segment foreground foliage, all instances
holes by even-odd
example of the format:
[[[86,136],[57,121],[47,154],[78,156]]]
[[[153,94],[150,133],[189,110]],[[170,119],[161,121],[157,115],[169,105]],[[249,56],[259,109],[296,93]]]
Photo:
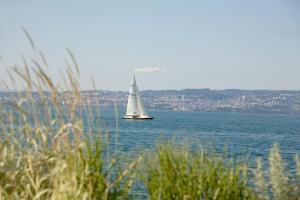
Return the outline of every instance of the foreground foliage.
[[[298,156],[295,157],[296,169],[294,174],[288,173],[286,169],[286,164],[282,159],[280,153],[279,146],[275,143],[270,151],[269,158],[269,167],[263,169],[261,158],[257,158],[257,167],[253,169],[248,167],[244,162],[240,163],[236,163],[231,159],[201,150],[195,153],[191,153],[188,149],[178,147],[178,144],[158,145],[156,152],[146,156],[144,166],[142,167],[143,173],[142,179],[148,190],[149,195],[151,199],[239,199],[252,199],[267,200],[271,199],[278,200],[300,200],[300,162]]]
[[[189,151],[184,149],[177,150],[173,147],[176,145],[168,146],[159,145],[157,151],[152,159],[148,161],[144,180],[149,192],[151,199],[232,199],[255,199],[255,196],[253,192],[248,186],[248,171],[246,165],[234,165],[230,162],[225,162],[225,159],[220,156],[205,153],[204,151],[194,154],[189,153]]]
[[[134,162],[131,166],[116,176],[114,180],[110,179],[109,173],[104,171],[100,144],[96,142],[94,145],[82,143],[80,147],[73,147],[63,152],[56,152],[51,150],[40,152],[34,151],[12,152],[5,146],[1,148],[0,187],[0,199],[117,199],[118,197],[127,198],[131,180],[126,180],[121,187],[123,177],[134,177],[130,175],[136,164]],[[110,168],[115,164],[112,162]],[[90,148],[92,145],[93,149]]]

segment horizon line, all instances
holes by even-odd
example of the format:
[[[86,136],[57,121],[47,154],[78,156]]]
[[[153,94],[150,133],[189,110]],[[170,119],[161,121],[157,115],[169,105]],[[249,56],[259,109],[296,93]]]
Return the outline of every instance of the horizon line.
[[[300,92],[300,89],[234,89],[236,88],[220,89],[202,88],[185,88],[183,89],[151,89],[139,90],[142,91],[175,91],[194,90],[199,90],[218,91],[258,91],[269,91],[280,92],[278,91],[287,92]],[[80,92],[89,91],[98,91],[115,92],[128,92],[128,90],[117,90],[99,89],[81,89]],[[11,93],[20,92],[26,92],[26,90],[9,90],[11,91],[0,90],[0,92],[4,92],[6,93],[13,92]],[[65,90],[63,91],[58,91],[61,92],[72,92],[69,90]],[[44,90],[41,92],[48,92],[50,93],[52,91]],[[32,93],[38,92],[40,91],[32,91]]]

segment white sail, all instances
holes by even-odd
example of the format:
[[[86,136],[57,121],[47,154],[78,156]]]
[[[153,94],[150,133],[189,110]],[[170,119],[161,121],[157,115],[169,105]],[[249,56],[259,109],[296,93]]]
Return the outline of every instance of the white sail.
[[[122,118],[127,119],[142,119],[146,120],[149,119],[153,119],[153,117],[148,116],[148,115],[144,109],[140,95],[136,82],[134,74],[133,77],[131,81],[131,85],[130,86],[128,99],[127,106],[126,115]]]
[[[126,115],[129,116],[138,116],[139,114],[139,109],[137,103],[137,94],[135,77],[133,76],[130,87],[129,92],[128,100],[127,105]]]
[[[141,117],[146,116],[148,116],[145,110],[144,109],[140,95],[139,91],[136,85],[136,90],[137,104],[139,112],[139,114]]]

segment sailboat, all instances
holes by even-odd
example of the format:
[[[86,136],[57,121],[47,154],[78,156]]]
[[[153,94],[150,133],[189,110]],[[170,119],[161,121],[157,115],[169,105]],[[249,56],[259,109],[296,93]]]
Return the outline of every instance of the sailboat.
[[[146,112],[143,106],[140,94],[136,83],[135,77],[133,74],[133,78],[132,78],[130,87],[129,92],[128,100],[127,105],[126,114],[123,118],[123,119],[142,120],[150,120],[154,118],[150,116],[146,113]]]

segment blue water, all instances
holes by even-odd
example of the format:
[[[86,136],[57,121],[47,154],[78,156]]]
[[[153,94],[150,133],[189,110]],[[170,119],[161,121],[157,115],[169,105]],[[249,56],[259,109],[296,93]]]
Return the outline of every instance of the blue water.
[[[174,141],[191,141],[202,146],[207,144],[214,146],[219,153],[226,149],[228,156],[238,157],[246,159],[251,162],[258,157],[262,157],[265,162],[267,162],[269,151],[274,143],[278,143],[283,157],[292,169],[295,154],[300,154],[300,115],[276,114],[233,113],[231,112],[178,112],[163,110],[152,110],[148,112],[155,118],[153,120],[145,121],[133,121],[120,119],[125,111],[119,110],[117,116],[113,109],[101,109],[101,117],[99,124],[110,133],[110,141],[118,151],[125,152],[139,152],[139,149],[154,149],[157,142],[170,139],[178,139]]]
[[[213,146],[216,152],[223,153],[226,149],[226,155],[231,158],[240,159],[247,162],[251,166],[255,165],[255,159],[259,157],[263,157],[264,167],[267,167],[269,151],[274,143],[279,143],[282,157],[288,163],[287,168],[292,172],[295,168],[294,158],[295,154],[300,154],[300,115],[276,114],[235,113],[231,112],[178,112],[163,110],[150,110],[149,114],[155,118],[153,120],[139,121],[125,120],[121,118],[125,114],[125,109],[118,109],[117,114],[113,108],[102,108],[100,117],[93,118],[95,121],[94,128],[100,127],[102,131],[102,136],[106,141],[106,132],[109,136],[109,140],[108,151],[105,151],[105,157],[111,158],[111,155],[126,156],[133,154],[138,154],[145,150],[154,151],[157,143],[165,142],[171,140],[175,143],[190,143],[193,147],[202,146]],[[140,183],[136,183],[132,190],[132,194],[140,199],[147,199],[147,189]],[[87,117],[84,118],[86,123]],[[43,116],[41,111],[41,117]]]

